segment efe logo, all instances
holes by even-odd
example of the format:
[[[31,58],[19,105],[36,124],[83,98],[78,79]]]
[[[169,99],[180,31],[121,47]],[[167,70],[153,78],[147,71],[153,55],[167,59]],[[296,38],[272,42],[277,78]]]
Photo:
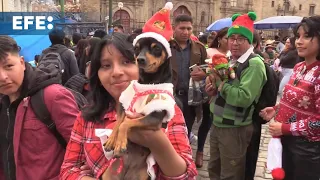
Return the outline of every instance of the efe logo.
[[[53,25],[50,23],[46,27],[45,24],[46,19],[47,19],[48,23],[53,21],[53,17],[51,16],[45,17],[47,16],[12,16],[12,22],[13,22],[12,26],[13,30],[27,30],[29,29],[29,25],[36,25],[36,30],[42,30],[49,29],[49,30],[53,28]],[[23,21],[23,26],[22,24]]]

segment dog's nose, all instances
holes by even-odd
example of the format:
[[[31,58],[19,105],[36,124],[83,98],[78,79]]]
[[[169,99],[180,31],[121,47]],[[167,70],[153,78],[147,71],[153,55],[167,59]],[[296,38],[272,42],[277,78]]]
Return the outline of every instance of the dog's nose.
[[[137,60],[138,64],[142,65],[146,64],[146,60],[143,58],[137,58]]]

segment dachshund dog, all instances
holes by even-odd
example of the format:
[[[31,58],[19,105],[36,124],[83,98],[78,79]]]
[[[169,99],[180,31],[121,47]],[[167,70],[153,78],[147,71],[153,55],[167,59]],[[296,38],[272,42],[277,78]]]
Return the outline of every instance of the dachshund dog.
[[[162,122],[167,113],[165,110],[159,111],[154,111],[149,114],[147,114],[143,117],[133,120],[126,117],[123,105],[117,113],[118,119],[111,135],[104,145],[105,151],[114,151],[115,162],[111,164],[102,177],[102,179],[107,180],[146,180],[150,178],[147,172],[147,165],[146,160],[150,153],[149,149],[136,144],[128,140],[128,132],[132,129],[154,130],[158,130],[162,127],[166,126],[166,124]],[[168,54],[164,46],[155,39],[149,37],[139,39],[134,48],[136,63],[138,64],[140,77],[137,83],[144,84],[154,84],[171,83],[171,75],[170,58],[168,58]],[[123,168],[119,172],[119,167]]]

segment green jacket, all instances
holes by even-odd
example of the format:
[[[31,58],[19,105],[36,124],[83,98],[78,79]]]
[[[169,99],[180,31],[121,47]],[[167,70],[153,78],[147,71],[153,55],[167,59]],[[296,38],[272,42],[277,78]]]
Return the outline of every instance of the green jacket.
[[[220,92],[214,99],[210,105],[210,110],[213,114],[213,124],[218,127],[237,127],[244,126],[248,125],[252,123],[252,116],[254,108],[252,105],[253,101],[257,102],[260,96],[262,89],[265,84],[267,80],[265,66],[262,60],[258,56],[253,58],[249,59],[249,66],[241,72],[241,77],[237,78],[230,82],[224,84]],[[216,84],[218,88],[221,82],[217,82]]]

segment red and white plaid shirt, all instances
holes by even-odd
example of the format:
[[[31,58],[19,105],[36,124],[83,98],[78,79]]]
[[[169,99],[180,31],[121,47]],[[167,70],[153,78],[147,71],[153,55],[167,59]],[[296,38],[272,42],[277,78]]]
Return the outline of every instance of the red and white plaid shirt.
[[[67,148],[63,164],[61,168],[60,179],[65,180],[76,180],[80,179],[84,176],[92,176],[90,175],[80,175],[80,168],[85,162],[90,167],[91,167],[94,177],[98,179],[105,171],[108,168],[110,161],[105,157],[99,137],[95,136],[95,129],[112,129],[116,121],[116,112],[113,111],[106,114],[103,123],[89,122],[79,116],[75,122]],[[192,159],[192,150],[189,144],[184,118],[180,109],[176,105],[175,110],[175,115],[172,120],[168,124],[168,130],[166,133],[175,150],[185,161],[187,165],[187,169],[186,173],[178,177],[166,177],[157,166],[156,169],[157,180],[188,180],[195,179],[197,172],[194,162]]]

